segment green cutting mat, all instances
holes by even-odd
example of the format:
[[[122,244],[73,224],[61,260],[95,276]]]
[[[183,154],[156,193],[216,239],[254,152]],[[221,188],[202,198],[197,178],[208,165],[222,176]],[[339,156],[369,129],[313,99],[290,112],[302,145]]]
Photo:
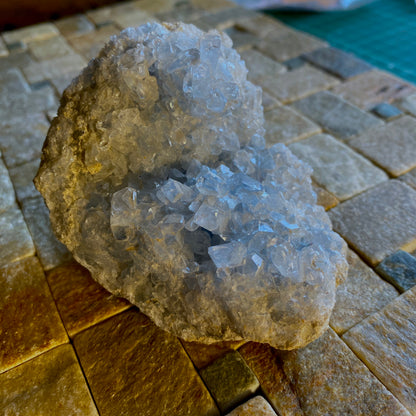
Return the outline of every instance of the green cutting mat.
[[[328,41],[331,45],[352,53],[380,68],[390,71],[416,84],[416,6],[413,0],[379,0],[357,10],[338,12],[315,13],[297,12],[279,12],[267,11],[267,13],[298,29],[312,34]]]

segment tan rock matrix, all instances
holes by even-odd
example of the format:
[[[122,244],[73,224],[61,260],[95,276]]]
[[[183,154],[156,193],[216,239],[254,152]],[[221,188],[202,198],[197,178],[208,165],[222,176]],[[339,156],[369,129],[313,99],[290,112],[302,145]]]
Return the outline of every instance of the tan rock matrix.
[[[227,36],[216,31],[203,32],[191,25],[150,23],[115,35],[64,92],[57,118],[53,121],[44,146],[41,166],[35,181],[49,208],[54,232],[73,254],[77,261],[89,269],[95,279],[111,292],[134,303],[160,327],[188,341],[211,342],[244,339],[268,343],[280,349],[298,348],[317,338],[326,329],[335,299],[336,282],[346,274],[346,244],[331,229],[329,218],[322,207],[317,206],[310,179],[311,169],[297,158],[282,143],[265,148],[261,89],[247,81],[247,69]]]

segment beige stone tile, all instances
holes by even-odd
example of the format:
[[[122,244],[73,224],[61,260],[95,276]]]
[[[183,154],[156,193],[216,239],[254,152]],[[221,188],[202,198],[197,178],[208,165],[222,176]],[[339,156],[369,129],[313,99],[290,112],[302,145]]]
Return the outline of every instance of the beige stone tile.
[[[77,416],[99,416],[91,397],[75,355],[70,345],[63,345],[29,361],[0,375],[0,409],[4,415],[13,415],[36,416],[43,415],[66,416],[70,415]]]
[[[400,181],[390,180],[367,191],[333,208],[329,213],[335,231],[339,233],[359,255],[372,265],[376,265],[387,256],[399,250],[412,251],[416,246],[416,191]]]
[[[66,74],[51,79],[50,81],[54,87],[57,92],[59,96],[61,96],[66,88],[71,84],[72,80],[76,78],[80,73],[77,69]]]
[[[274,77],[268,77],[263,81],[262,85],[264,89],[284,103],[289,103],[307,96],[322,90],[327,89],[339,83],[338,79],[315,68],[307,64],[305,64],[299,68]]]
[[[61,34],[68,38],[75,37],[94,31],[95,27],[89,19],[83,14],[73,15],[75,16],[66,17],[54,22],[56,26],[59,30]]]
[[[218,11],[222,9],[227,9],[233,7],[235,7],[235,3],[229,0],[212,0],[208,1],[204,0],[191,0],[190,3],[194,6],[210,12]]]
[[[134,1],[134,3],[138,8],[151,14],[162,13],[171,11],[174,7],[176,2],[176,0],[136,0],[138,1]]]
[[[391,102],[395,100],[409,95],[416,92],[416,87],[402,80],[380,70],[372,70],[357,76],[342,84],[334,88],[333,92],[341,97],[363,109],[368,110],[372,108],[377,104],[383,102]]]
[[[375,166],[361,155],[355,152],[347,146],[329,135],[324,134],[320,134],[308,138],[299,142],[290,144],[289,147],[294,154],[312,167],[313,171],[312,176],[315,181],[334,195],[341,201],[351,198],[351,197],[388,179],[388,177],[385,172]]]
[[[312,186],[317,196],[317,204],[323,206],[325,209],[327,211],[332,208],[336,206],[339,202],[336,197],[329,192],[312,181]]]
[[[281,62],[294,58],[322,47],[326,46],[327,43],[313,36],[287,27],[288,28],[281,28],[277,31],[270,31],[259,41],[257,48],[274,59]]]
[[[194,364],[196,368],[200,369],[206,366],[231,351],[238,349],[246,341],[230,341],[220,342],[212,344],[205,344],[194,342],[188,342],[181,340],[183,346]]]
[[[75,348],[101,416],[126,415],[184,415],[189,414],[202,415],[218,415],[218,411],[213,401],[177,338],[159,329],[146,317],[135,309],[130,309],[76,335],[74,341]]]
[[[42,146],[46,136],[49,127],[49,123],[43,113],[38,113],[29,115],[21,114],[19,118],[1,120],[0,125],[0,146],[6,166],[10,169],[11,168],[36,159],[39,160],[40,158]]]
[[[336,294],[336,303],[330,319],[330,326],[340,335],[342,334],[372,314],[380,310],[399,295],[398,291],[391,285],[382,279],[369,267],[352,251],[350,250],[347,258],[349,265],[348,275],[345,281],[338,286]]]
[[[67,342],[67,336],[57,311],[40,264],[36,258],[32,257],[0,268],[0,373],[24,362],[56,346]]]
[[[340,415],[409,416],[408,412],[400,403],[353,353],[330,328],[321,337],[304,348],[281,354],[284,370],[291,382],[306,416],[325,415]]]
[[[35,62],[22,69],[24,73],[30,83],[35,83],[43,80],[56,78],[68,73],[76,71],[80,72],[85,67],[87,63],[85,59],[79,55],[74,53],[75,54],[66,55],[42,61],[43,62]]]
[[[394,104],[399,106],[402,110],[410,114],[411,115],[416,117],[416,93],[414,93],[396,101]]]
[[[260,396],[256,396],[245,403],[239,406],[229,413],[228,412],[228,416],[277,416],[273,409],[270,405],[264,398]]]
[[[17,68],[21,69],[23,67],[27,65],[32,62],[34,61],[28,52],[15,52],[6,56],[0,57],[0,71],[4,71],[8,69]]]
[[[24,199],[22,203],[22,209],[25,220],[31,234],[38,255],[44,269],[48,270],[70,259],[71,255],[65,246],[57,240],[51,226],[49,218],[49,212],[44,202],[43,198],[41,196],[37,197]]]
[[[245,400],[255,393],[259,387],[259,381],[238,352],[233,351],[228,353],[224,357],[219,358],[199,372],[205,384],[214,398],[219,407],[222,412],[227,412],[241,402]]]
[[[28,45],[29,50],[35,58],[39,61],[52,59],[67,55],[74,54],[73,50],[67,42],[64,37],[60,36],[56,36],[45,40],[30,42]]]
[[[416,415],[416,397],[414,393],[416,389],[416,333],[415,329],[416,321],[416,287],[409,290],[388,305],[378,313],[373,315],[343,335],[344,340],[377,377],[407,408],[412,415]]]
[[[303,412],[300,407],[300,404],[291,387],[289,381],[284,372],[282,364],[278,355],[277,351],[268,345],[259,343],[249,342],[240,348],[239,351],[243,358],[259,380],[261,388],[269,402],[280,416],[302,416]]]
[[[83,267],[74,261],[62,265],[50,270],[47,274],[47,279],[54,299],[66,329],[70,337],[83,330],[130,307],[130,303],[125,300],[112,295],[101,286],[93,280],[88,270]]]
[[[416,119],[406,115],[390,122],[385,126],[372,129],[365,132],[361,135],[348,140],[348,144],[353,147],[387,171],[393,176],[397,176],[403,174],[416,167]]]
[[[281,104],[277,99],[273,97],[265,91],[263,91],[262,94],[262,104],[264,111],[265,112],[269,111],[281,105]]]
[[[3,38],[8,45],[20,42],[26,43],[34,41],[38,41],[50,38],[59,34],[59,32],[55,25],[51,23],[42,23],[40,24],[34,25],[21,28],[13,31],[3,32]]]
[[[247,68],[249,72],[247,76],[249,80],[255,84],[259,85],[264,87],[268,80],[261,82],[266,78],[271,78],[276,77],[280,74],[284,73],[286,69],[283,65],[277,62],[258,51],[253,49],[242,52],[240,55],[245,62]]]
[[[9,173],[5,166],[1,157],[1,152],[0,155],[0,210],[0,214],[6,210],[13,207],[17,208],[16,201],[15,192],[10,178]]]
[[[276,19],[269,16],[262,14],[260,14],[252,18],[238,23],[238,27],[239,26],[252,33],[260,38],[264,38],[268,35],[272,36],[272,35],[276,36],[287,33],[288,30],[290,30],[289,27]]]
[[[0,35],[0,57],[4,57],[8,55],[9,53],[4,41],[2,37]]]
[[[16,167],[10,169],[9,172],[11,180],[12,181],[17,198],[21,202],[27,198],[40,196],[33,183],[33,180],[39,168],[40,160],[35,158],[35,160],[28,162]]]
[[[32,239],[20,210],[12,207],[0,214],[0,267],[12,262],[34,255],[35,251]]]
[[[290,108],[282,106],[279,106],[265,113],[265,126],[266,132],[265,136],[267,144],[284,143],[286,144],[297,141],[318,133],[321,131],[320,127]]]
[[[76,38],[69,39],[69,43],[70,43],[74,50],[84,57],[87,61],[97,56],[98,52],[101,50],[105,43],[109,41],[110,37],[111,36],[120,32],[120,29],[114,25],[110,24],[102,27],[93,32],[82,35]]]
[[[244,51],[251,50],[252,46],[258,41],[258,38],[252,34],[246,31],[236,28],[236,25],[224,31],[231,39],[233,43],[233,48],[237,50],[240,54]]]

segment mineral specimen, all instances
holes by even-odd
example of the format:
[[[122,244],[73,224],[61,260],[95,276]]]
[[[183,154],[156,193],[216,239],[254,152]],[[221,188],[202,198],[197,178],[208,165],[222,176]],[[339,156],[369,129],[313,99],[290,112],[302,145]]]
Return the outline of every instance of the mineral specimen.
[[[64,92],[60,108],[47,136],[36,184],[46,200],[55,232],[98,282],[115,294],[126,298],[135,304],[159,326],[189,341],[211,342],[243,339],[265,342],[284,350],[301,347],[319,336],[326,328],[335,299],[336,281],[346,274],[345,243],[331,229],[330,221],[322,208],[317,206],[310,179],[311,171],[283,145],[265,146],[260,89],[246,80],[247,70],[228,37],[216,31],[203,32],[191,25],[150,23],[137,28],[128,28],[111,40]]]

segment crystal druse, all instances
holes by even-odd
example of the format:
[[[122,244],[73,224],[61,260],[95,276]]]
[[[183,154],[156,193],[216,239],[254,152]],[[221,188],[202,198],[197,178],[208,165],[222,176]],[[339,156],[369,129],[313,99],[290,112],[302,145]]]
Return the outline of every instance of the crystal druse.
[[[137,28],[130,28],[113,37],[64,92],[57,118],[53,121],[44,146],[42,163],[35,182],[50,208],[52,227],[79,262],[90,270],[94,278],[112,293],[127,298],[162,328],[190,341],[211,342],[242,339],[265,342],[282,349],[298,348],[315,339],[326,329],[335,300],[336,283],[346,274],[345,242],[332,231],[328,215],[316,203],[310,180],[311,170],[281,144],[265,146],[260,89],[246,80],[247,70],[228,37],[216,31],[204,32],[191,25],[150,23]]]

